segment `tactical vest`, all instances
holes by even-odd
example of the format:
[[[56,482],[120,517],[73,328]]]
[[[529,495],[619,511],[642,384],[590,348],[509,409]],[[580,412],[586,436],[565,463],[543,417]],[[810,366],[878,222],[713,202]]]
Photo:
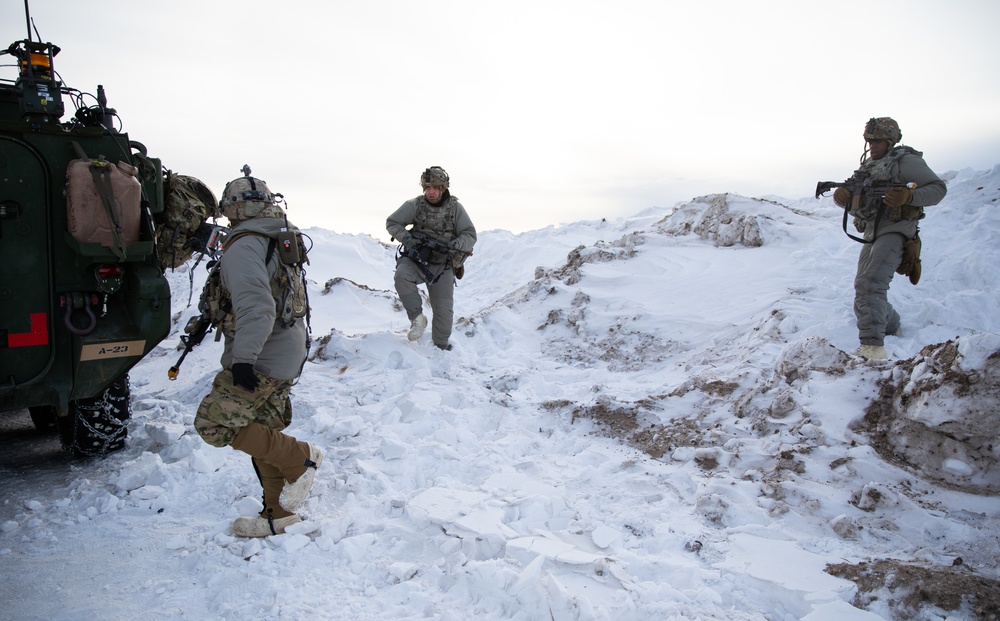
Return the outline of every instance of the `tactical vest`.
[[[922,153],[908,146],[900,146],[894,148],[885,156],[877,160],[871,159],[864,162],[855,172],[851,180],[863,181],[870,178],[875,186],[897,182],[898,162],[905,154],[913,154],[922,158]],[[850,215],[859,220],[867,220],[875,217],[880,206],[880,202],[866,201],[864,196],[853,203],[858,206],[851,209]],[[886,216],[893,221],[923,218],[923,208],[918,206],[904,205],[895,213],[887,212]]]
[[[271,293],[276,305],[275,311],[283,327],[291,327],[298,320],[305,317],[308,325],[310,317],[304,265],[309,263],[301,233],[296,233],[294,238],[298,248],[298,255],[302,259],[295,263],[287,263],[279,258],[279,265],[270,283]],[[230,294],[221,281],[221,263],[217,261],[209,264],[210,271],[199,302],[198,309],[212,324],[218,326],[216,341],[223,334],[232,337],[235,333],[236,327]],[[239,231],[228,236],[225,241],[224,250],[239,238],[251,235],[269,239],[265,265],[274,260],[279,240],[266,234],[254,231]]]
[[[451,241],[455,236],[457,217],[456,197],[449,197],[444,204],[437,206],[430,205],[424,197],[418,198],[413,230],[418,232],[425,233],[445,242]]]
[[[422,196],[418,198],[413,230],[417,232],[424,233],[441,241],[447,243],[456,237],[457,213],[456,203],[459,199],[450,195],[443,203],[437,206],[433,206]],[[428,260],[432,263],[440,264],[448,261],[450,255],[434,250]],[[450,256],[452,268],[457,269],[461,267],[466,257],[465,253],[452,253]]]

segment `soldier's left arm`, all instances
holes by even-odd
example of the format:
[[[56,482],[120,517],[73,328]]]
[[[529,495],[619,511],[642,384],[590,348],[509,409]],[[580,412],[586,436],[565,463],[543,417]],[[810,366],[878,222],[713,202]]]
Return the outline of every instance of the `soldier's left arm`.
[[[916,182],[917,188],[912,191],[910,204],[916,206],[930,206],[935,205],[943,199],[947,191],[947,186],[928,166],[922,157],[912,154],[907,154],[899,161],[899,176],[902,182]]]
[[[456,206],[456,235],[452,241],[453,246],[458,250],[466,252],[471,252],[477,240],[477,233],[474,224],[463,206],[459,202]]]

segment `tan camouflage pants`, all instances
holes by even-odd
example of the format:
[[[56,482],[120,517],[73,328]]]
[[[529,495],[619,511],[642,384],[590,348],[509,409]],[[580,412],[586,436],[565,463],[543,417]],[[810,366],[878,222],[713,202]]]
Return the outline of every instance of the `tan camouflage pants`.
[[[209,444],[218,447],[229,446],[242,428],[253,421],[280,432],[292,423],[292,410],[289,396],[292,385],[291,380],[279,380],[256,373],[260,383],[256,391],[250,392],[244,388],[234,385],[231,370],[225,369],[215,377],[211,391],[202,401],[196,414],[194,426],[199,435]]]

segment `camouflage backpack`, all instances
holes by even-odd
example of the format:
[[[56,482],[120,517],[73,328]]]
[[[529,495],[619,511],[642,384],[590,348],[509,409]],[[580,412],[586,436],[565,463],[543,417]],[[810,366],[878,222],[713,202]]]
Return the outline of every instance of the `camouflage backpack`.
[[[179,175],[167,170],[164,189],[165,203],[161,224],[157,232],[157,255],[165,267],[174,268],[182,264],[191,257],[195,249],[192,243],[200,226],[209,219],[218,217],[218,203],[212,191],[202,182],[196,178],[184,175]]]

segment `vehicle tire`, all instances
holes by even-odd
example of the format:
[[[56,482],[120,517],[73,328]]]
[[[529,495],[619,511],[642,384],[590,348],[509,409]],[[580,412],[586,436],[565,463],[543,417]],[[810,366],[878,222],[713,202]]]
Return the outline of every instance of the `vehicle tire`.
[[[52,432],[58,430],[57,419],[57,409],[53,406],[32,406],[28,408],[30,417],[37,431],[44,433]]]
[[[70,403],[69,416],[60,421],[63,445],[78,457],[100,457],[124,448],[127,431],[127,423],[131,415],[129,378],[125,375],[111,384],[102,394],[90,399],[81,399]]]

